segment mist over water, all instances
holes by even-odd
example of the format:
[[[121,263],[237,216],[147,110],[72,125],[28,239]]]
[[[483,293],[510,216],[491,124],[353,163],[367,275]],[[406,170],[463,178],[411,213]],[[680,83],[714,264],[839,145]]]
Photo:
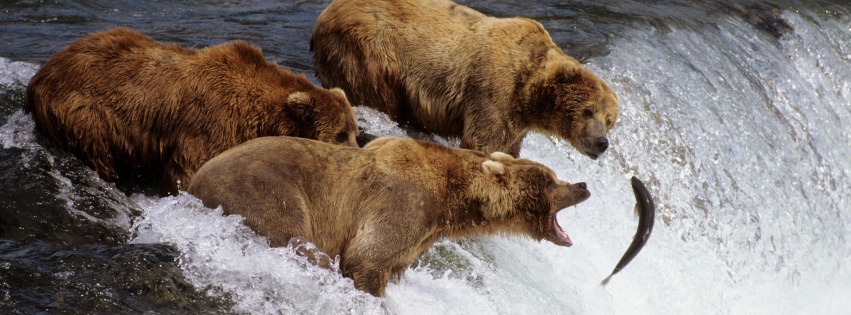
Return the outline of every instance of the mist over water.
[[[610,149],[596,162],[578,154],[569,144],[535,134],[526,138],[520,155],[552,167],[563,181],[588,183],[591,199],[559,213],[559,221],[575,243],[570,249],[513,235],[439,242],[378,299],[354,289],[352,281],[336,272],[313,267],[284,248],[273,248],[242,224],[240,216],[223,216],[220,209],[206,209],[190,194],[161,198],[139,195],[127,197],[72,157],[34,134],[32,118],[20,112],[25,84],[50,55],[35,47],[47,46],[51,53],[85,34],[123,21],[159,39],[203,46],[241,37],[258,43],[269,58],[313,78],[307,42],[313,21],[328,1],[278,4],[259,1],[250,5],[177,4],[168,2],[147,5],[53,4],[37,14],[18,4],[22,19],[0,14],[11,29],[36,33],[42,43],[0,31],[0,38],[23,48],[0,48],[0,232],[0,291],[0,311],[36,303],[37,290],[23,284],[15,270],[29,268],[23,261],[43,261],[44,278],[86,280],[85,268],[51,269],[54,262],[39,252],[101,253],[103,249],[76,245],[107,246],[125,256],[159,257],[168,272],[153,274],[178,285],[184,281],[214,301],[202,302],[184,288],[177,307],[148,301],[149,309],[171,312],[190,305],[198,310],[259,314],[292,313],[425,314],[843,314],[851,310],[851,214],[849,174],[851,167],[851,6],[817,2],[777,2],[779,29],[753,19],[771,8],[715,2],[592,3],[468,1],[463,2],[494,16],[530,16],[542,22],[559,45],[608,82],[620,97],[620,118],[610,137]],[[600,286],[631,242],[638,219],[632,214],[635,201],[629,183],[631,175],[643,180],[652,194],[658,210],[653,234],[642,252],[606,286]],[[373,134],[403,136],[408,134],[385,116],[365,107],[356,107],[360,125]],[[69,299],[45,304],[40,309],[87,311]],[[74,27],[56,39],[45,34],[66,24]],[[28,237],[70,247],[60,247],[16,241]],[[119,293],[95,298],[97,302],[121,300]],[[33,21],[62,15],[56,25]],[[197,22],[181,24],[169,18],[176,15]],[[435,139],[445,145],[457,145],[457,140]],[[115,276],[115,288],[128,286]],[[92,286],[90,293],[113,289]],[[65,232],[52,234],[50,224]]]

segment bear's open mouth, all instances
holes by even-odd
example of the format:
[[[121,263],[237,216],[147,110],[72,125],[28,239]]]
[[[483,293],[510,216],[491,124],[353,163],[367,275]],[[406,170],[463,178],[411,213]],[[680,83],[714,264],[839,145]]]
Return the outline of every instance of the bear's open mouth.
[[[556,213],[552,215],[552,223],[556,241],[554,243],[558,245],[569,247],[573,245],[572,241],[567,234],[561,227],[558,222]]]

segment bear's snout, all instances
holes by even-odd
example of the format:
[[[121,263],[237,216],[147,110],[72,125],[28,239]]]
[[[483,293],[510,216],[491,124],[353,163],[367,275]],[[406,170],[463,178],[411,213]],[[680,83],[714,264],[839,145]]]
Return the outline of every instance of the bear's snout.
[[[578,139],[578,141],[572,143],[579,151],[592,159],[597,159],[609,148],[609,142],[607,138],[607,133],[605,127],[602,122],[591,117],[587,122],[583,132]]]
[[[600,154],[606,151],[608,147],[608,142],[607,138],[603,137],[600,137],[595,140],[595,145],[599,154]]]
[[[586,200],[590,197],[590,192],[587,188],[587,184],[585,182],[582,182],[574,184],[574,188],[575,192],[572,194],[573,200],[573,205],[580,203]]]
[[[554,210],[557,211],[567,207],[576,205],[586,200],[590,197],[590,192],[587,188],[587,184],[583,182],[573,184],[565,183],[561,188],[556,191],[554,200],[556,200]]]

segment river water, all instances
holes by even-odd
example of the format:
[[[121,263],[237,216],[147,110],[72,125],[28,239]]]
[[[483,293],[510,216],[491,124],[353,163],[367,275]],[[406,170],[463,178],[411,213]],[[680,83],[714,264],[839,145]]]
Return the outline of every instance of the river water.
[[[26,82],[51,54],[91,32],[118,25],[133,27],[159,40],[200,48],[240,38],[259,45],[268,58],[315,81],[308,44],[313,22],[329,1],[75,1],[1,1],[0,9],[0,313],[221,313],[288,314],[296,313],[413,314],[846,314],[851,312],[851,187],[851,5],[819,1],[762,1],[758,3],[690,0],[664,1],[465,1],[461,2],[493,16],[527,16],[542,22],[558,45],[605,79],[620,96],[621,117],[610,137],[610,150],[596,162],[579,155],[568,144],[538,135],[528,136],[520,155],[549,165],[563,180],[587,182],[593,197],[560,213],[559,220],[576,243],[571,249],[511,236],[439,242],[378,300],[354,289],[351,281],[334,272],[307,265],[284,248],[273,248],[243,225],[239,216],[222,216],[220,210],[206,209],[190,195],[162,198],[120,192],[70,155],[35,134],[33,121],[21,112]],[[642,178],[654,196],[658,209],[654,233],[641,254],[606,286],[600,285],[628,246],[637,225],[629,177]],[[356,107],[360,125],[378,135],[406,135],[405,131],[376,111]],[[451,146],[458,141],[435,139]]]

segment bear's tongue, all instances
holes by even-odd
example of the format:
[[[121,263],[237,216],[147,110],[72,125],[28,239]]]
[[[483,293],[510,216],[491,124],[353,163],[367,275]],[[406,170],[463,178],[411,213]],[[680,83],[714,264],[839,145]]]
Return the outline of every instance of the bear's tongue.
[[[568,235],[567,234],[561,227],[558,222],[557,217],[556,215],[553,215],[553,229],[555,233],[556,237],[564,243],[563,245],[568,247],[572,246],[572,242]]]

